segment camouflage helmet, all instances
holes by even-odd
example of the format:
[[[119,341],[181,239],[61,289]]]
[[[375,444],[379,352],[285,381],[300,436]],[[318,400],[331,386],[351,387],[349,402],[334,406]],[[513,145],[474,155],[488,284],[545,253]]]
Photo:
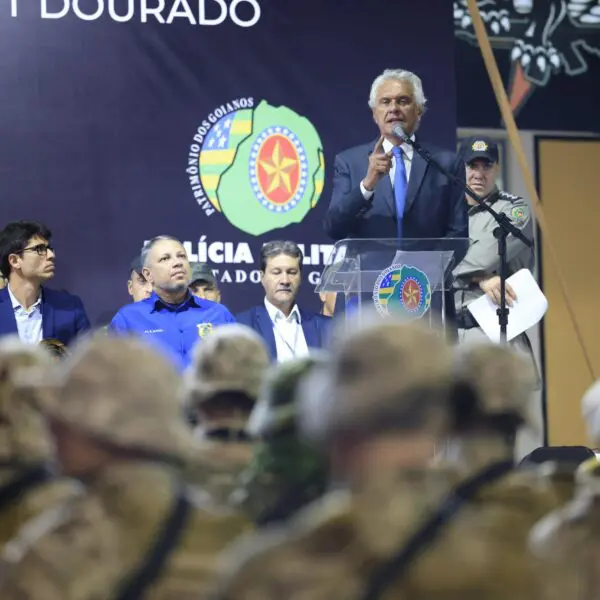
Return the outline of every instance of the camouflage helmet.
[[[262,338],[252,328],[239,324],[227,324],[214,329],[212,333],[196,346],[191,365],[185,375],[185,401],[188,406],[198,406],[219,392],[241,392],[251,400],[256,401],[266,372],[270,362],[269,354]]]
[[[327,373],[317,372],[307,381],[302,393],[302,432],[315,441],[322,441],[336,431],[361,431],[366,434],[376,433],[389,429],[396,430],[426,428],[437,434],[446,432],[449,415],[449,392],[453,383],[452,352],[442,332],[419,323],[402,321],[390,317],[383,319],[366,311],[360,314],[360,321],[338,337],[334,347],[331,365]]]
[[[97,335],[81,339],[66,359],[56,367],[56,377],[50,386],[42,384],[42,408],[49,417],[73,427],[113,446],[186,461],[195,453],[193,434],[185,422],[182,409],[177,399],[181,378],[170,362],[149,345],[137,338]]]
[[[33,368],[47,371],[53,364],[52,357],[43,347],[24,343],[16,335],[2,338],[0,342],[0,462],[24,462],[39,461],[49,458],[52,453],[52,444],[42,415],[31,400],[28,391],[20,387],[20,380]]]
[[[246,429],[251,436],[262,437],[286,430],[294,430],[296,426],[297,414],[297,390],[303,379],[316,367],[323,367],[328,364],[328,355],[321,351],[313,351],[308,356],[298,357],[274,366],[268,374],[258,402],[255,406]]]
[[[461,344],[456,350],[456,376],[466,383],[474,390],[480,404],[479,413],[488,416],[511,415],[523,422],[533,426],[536,422],[530,413],[531,409],[530,397],[536,386],[536,374],[531,359],[509,347],[489,342],[477,342]]]

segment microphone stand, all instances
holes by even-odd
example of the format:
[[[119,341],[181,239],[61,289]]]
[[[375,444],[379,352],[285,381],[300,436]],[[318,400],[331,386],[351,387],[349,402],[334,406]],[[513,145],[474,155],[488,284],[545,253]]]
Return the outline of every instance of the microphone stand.
[[[498,253],[500,260],[500,304],[497,312],[500,329],[500,343],[507,344],[507,330],[509,310],[506,305],[505,291],[506,287],[506,280],[508,276],[507,247],[506,243],[507,237],[511,234],[522,242],[526,247],[533,247],[533,241],[523,234],[519,228],[515,226],[506,214],[497,212],[455,175],[447,170],[432,157],[431,153],[424,148],[416,141],[411,140],[403,131],[401,136],[394,130],[394,134],[404,142],[412,146],[416,152],[428,162],[433,165],[450,180],[461,187],[467,195],[477,202],[481,207],[492,215],[498,225],[493,232],[498,244]]]

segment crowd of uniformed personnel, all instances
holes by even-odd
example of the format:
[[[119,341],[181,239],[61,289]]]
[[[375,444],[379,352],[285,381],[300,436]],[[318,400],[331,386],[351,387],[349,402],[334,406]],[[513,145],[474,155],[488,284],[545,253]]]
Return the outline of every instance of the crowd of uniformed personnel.
[[[365,314],[350,329],[339,324],[330,351],[272,366],[262,339],[239,323],[219,327],[197,349],[184,379],[165,358],[140,341],[97,334],[84,338],[58,359],[46,345],[32,346],[10,337],[0,341],[0,598],[4,600],[122,600],[417,599],[598,599],[600,590],[598,570],[600,467],[595,458],[577,467],[561,464],[519,467],[513,459],[516,431],[528,422],[529,399],[537,378],[530,362],[514,349],[480,341],[453,346],[438,331]],[[597,409],[599,391],[593,388],[584,403]]]

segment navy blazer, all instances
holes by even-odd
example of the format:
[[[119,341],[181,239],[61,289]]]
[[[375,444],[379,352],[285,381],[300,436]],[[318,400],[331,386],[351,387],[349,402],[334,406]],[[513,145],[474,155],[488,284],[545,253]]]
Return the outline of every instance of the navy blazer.
[[[42,317],[43,339],[54,338],[68,345],[77,335],[90,329],[90,323],[80,298],[67,292],[54,290],[42,287]],[[17,334],[18,330],[14,313],[7,287],[0,291],[0,335]]]
[[[266,344],[272,360],[276,360],[277,356],[276,344],[273,329],[273,323],[264,305],[260,305],[251,308],[235,316],[237,322],[247,326],[253,329],[262,337]],[[327,346],[329,329],[332,318],[299,308],[301,319],[301,324],[308,348],[323,348]]]
[[[386,174],[377,184],[372,197],[367,202],[361,192],[360,183],[367,174],[369,156],[376,142],[370,143],[348,149],[335,157],[332,198],[324,221],[325,232],[334,240],[349,238],[376,239],[397,238],[397,211],[390,177]],[[468,213],[463,188],[451,181],[434,166],[428,163],[415,150],[412,161],[403,219],[403,239],[440,238],[468,238]],[[461,159],[453,152],[422,144],[443,167],[458,177],[460,181],[465,182],[465,166]],[[463,256],[456,256],[456,262],[462,260]]]

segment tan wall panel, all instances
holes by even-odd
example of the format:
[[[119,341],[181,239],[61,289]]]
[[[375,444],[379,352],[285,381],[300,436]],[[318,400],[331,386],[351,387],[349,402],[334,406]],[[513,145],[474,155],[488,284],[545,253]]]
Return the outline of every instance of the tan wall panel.
[[[551,236],[567,284],[570,301],[574,307],[595,372],[600,376],[600,211],[600,195],[597,190],[600,173],[600,141],[540,140],[538,150],[540,193]],[[550,304],[544,322],[544,341],[548,430],[548,440],[551,445],[588,444],[580,409],[581,396],[592,382],[584,360],[584,355],[575,335],[550,257],[546,240],[542,238],[542,262],[541,269],[544,292]]]

